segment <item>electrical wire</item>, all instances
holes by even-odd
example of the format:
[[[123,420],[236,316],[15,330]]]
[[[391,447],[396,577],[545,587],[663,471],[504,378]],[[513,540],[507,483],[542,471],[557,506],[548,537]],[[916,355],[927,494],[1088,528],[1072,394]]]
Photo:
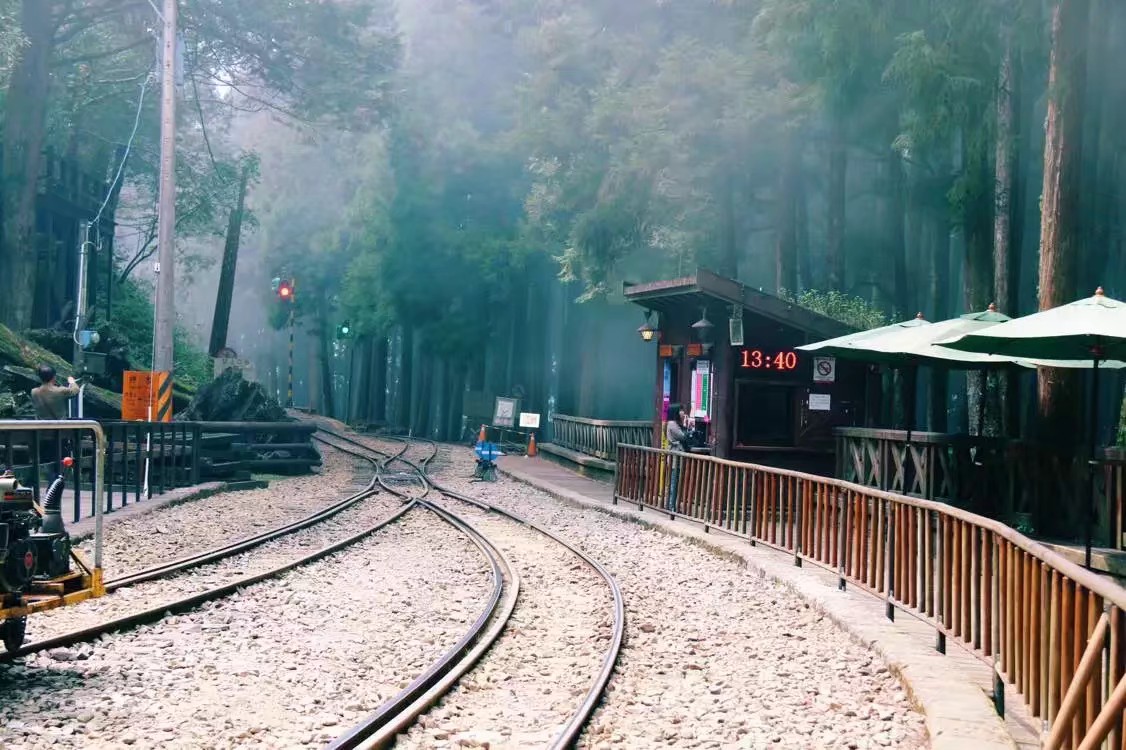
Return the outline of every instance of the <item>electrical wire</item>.
[[[127,141],[124,154],[102,203],[92,222],[88,225],[86,234],[83,238],[82,256],[90,244],[89,235],[89,226],[93,225],[100,246],[101,232],[101,218],[110,201],[121,178],[138,131],[142,115],[146,91],[153,70],[152,66],[141,83],[139,98],[132,131]],[[80,258],[80,266],[78,276],[78,299],[76,300],[75,321],[72,338],[76,345],[81,346],[78,336],[81,323],[82,302],[85,296],[86,276],[86,265]]]

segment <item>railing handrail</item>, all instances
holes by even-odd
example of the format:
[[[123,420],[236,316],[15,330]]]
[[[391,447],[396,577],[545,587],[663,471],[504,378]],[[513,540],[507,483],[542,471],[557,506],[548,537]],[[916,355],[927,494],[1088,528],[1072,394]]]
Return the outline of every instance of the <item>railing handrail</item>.
[[[4,432],[75,431],[88,430],[93,433],[95,442],[94,473],[95,529],[95,542],[94,567],[102,568],[103,544],[102,540],[104,520],[103,500],[104,496],[104,464],[106,452],[107,439],[101,424],[94,420],[0,420],[0,433]]]
[[[1089,749],[1110,735],[1115,748],[1123,741],[1126,700],[1126,589],[1085,569],[996,520],[955,507],[847,481],[778,468],[640,446],[618,444],[613,499],[704,524],[705,532],[713,529],[793,555],[795,566],[807,562],[836,572],[840,589],[853,584],[883,600],[889,621],[902,611],[935,627],[935,648],[945,654],[947,635],[965,643],[970,653],[992,664],[994,705],[1004,715],[1005,682],[1012,684],[1034,716],[1054,722],[1053,738],[1069,737]],[[1097,638],[1100,608],[1111,624],[1109,638]]]
[[[1089,571],[1001,522],[946,504],[894,493],[838,479],[814,475],[798,471],[702,455],[671,451],[643,446],[619,444],[618,451],[622,448],[661,455],[677,456],[682,459],[711,462],[721,465],[758,471],[817,483],[863,494],[874,498],[931,511],[990,530],[1056,570],[1121,608],[1126,609],[1126,588]]]
[[[288,422],[233,422],[211,421],[192,421],[182,420],[165,422],[134,420],[100,420],[101,424],[120,425],[146,425],[159,426],[163,424],[191,427],[197,427],[203,430],[219,432],[237,432],[260,431],[264,432],[281,430],[312,433],[317,429],[316,425],[298,421]]]
[[[1028,440],[999,437],[919,431],[910,431],[910,440],[911,444],[944,445],[957,446],[974,445],[988,448],[1021,447],[1042,447],[1048,449],[1053,448],[1050,444]],[[906,442],[908,435],[907,430],[890,428],[836,427],[833,432],[835,437]],[[1116,461],[1126,461],[1126,446],[1105,446],[1099,460]],[[1072,444],[1076,449],[1073,454],[1081,457],[1084,446],[1080,444]]]
[[[652,426],[653,422],[649,420],[607,420],[573,416],[571,415],[553,414],[551,418],[554,421],[559,421],[570,422],[600,427],[615,427],[632,428],[647,427]]]

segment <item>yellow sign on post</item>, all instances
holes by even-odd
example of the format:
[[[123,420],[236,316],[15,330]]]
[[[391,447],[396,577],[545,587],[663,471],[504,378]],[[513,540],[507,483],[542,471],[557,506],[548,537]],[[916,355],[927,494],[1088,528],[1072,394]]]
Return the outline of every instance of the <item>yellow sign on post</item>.
[[[124,375],[124,381],[122,403],[122,420],[127,421],[148,421],[150,403],[152,408],[152,421],[163,422],[170,422],[172,418],[172,380],[169,372],[127,371]]]

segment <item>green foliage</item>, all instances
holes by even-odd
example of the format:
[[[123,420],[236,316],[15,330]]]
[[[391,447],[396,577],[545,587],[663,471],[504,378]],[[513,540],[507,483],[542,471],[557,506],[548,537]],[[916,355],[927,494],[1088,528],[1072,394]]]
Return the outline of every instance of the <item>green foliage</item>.
[[[868,330],[891,324],[887,315],[862,298],[848,295],[835,291],[824,292],[813,290],[807,290],[795,295],[785,290],[781,290],[779,297],[809,310],[850,326],[858,330]]]
[[[123,355],[135,368],[145,370],[151,367],[152,357],[154,313],[153,303],[140,282],[130,279],[116,286],[113,299],[112,320],[97,326],[103,338],[113,338],[127,343]],[[207,354],[192,342],[187,332],[180,326],[176,326],[174,333],[174,359],[175,377],[178,384],[189,389],[194,389],[212,380],[212,364]]]
[[[26,41],[21,31],[18,19],[19,13],[19,5],[18,0],[0,0],[0,87],[6,87],[10,72],[22,48]],[[0,93],[0,107],[3,101],[2,93]]]

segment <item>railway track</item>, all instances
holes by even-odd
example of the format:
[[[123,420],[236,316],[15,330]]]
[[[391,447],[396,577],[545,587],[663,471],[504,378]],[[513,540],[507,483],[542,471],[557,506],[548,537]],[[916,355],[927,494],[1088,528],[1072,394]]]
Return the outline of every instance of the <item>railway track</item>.
[[[393,523],[415,506],[409,499],[392,513],[355,533],[312,552],[262,571],[138,611],[25,644],[20,649],[0,654],[0,663],[46,650],[67,647],[90,641],[106,634],[124,631],[162,619],[167,613],[180,613],[229,595],[242,588],[277,577],[350,547]],[[166,563],[123,575],[106,583],[107,593],[148,582],[168,578],[239,555],[273,541],[296,533],[333,518],[378,494],[380,490],[377,470],[365,487],[348,497],[303,518],[227,544]]]
[[[448,693],[498,641],[515,608],[519,585],[515,568],[506,560],[496,544],[481,536],[479,531],[436,499],[428,497],[432,492],[443,498],[467,505],[483,514],[519,525],[560,547],[578,559],[608,586],[612,600],[613,620],[608,644],[599,668],[580,705],[554,733],[547,744],[552,750],[573,746],[601,700],[618,658],[624,634],[624,602],[616,581],[602,566],[579,549],[547,530],[503,509],[440,486],[429,475],[427,468],[437,454],[437,445],[431,441],[383,436],[377,439],[401,445],[396,451],[380,449],[322,426],[314,437],[327,445],[368,458],[378,465],[381,484],[393,492],[402,491],[390,486],[386,479],[391,466],[399,463],[415,471],[417,488],[410,499],[462,529],[493,550],[509,588],[505,608],[493,617],[492,627],[485,634],[486,622],[478,620],[468,637],[476,643],[471,649],[466,641],[459,645],[467,649],[459,662],[453,659],[453,650],[401,693],[329,746],[331,750],[386,747]],[[426,451],[422,457],[413,460],[404,455],[412,448]],[[381,457],[372,460],[369,453]]]

